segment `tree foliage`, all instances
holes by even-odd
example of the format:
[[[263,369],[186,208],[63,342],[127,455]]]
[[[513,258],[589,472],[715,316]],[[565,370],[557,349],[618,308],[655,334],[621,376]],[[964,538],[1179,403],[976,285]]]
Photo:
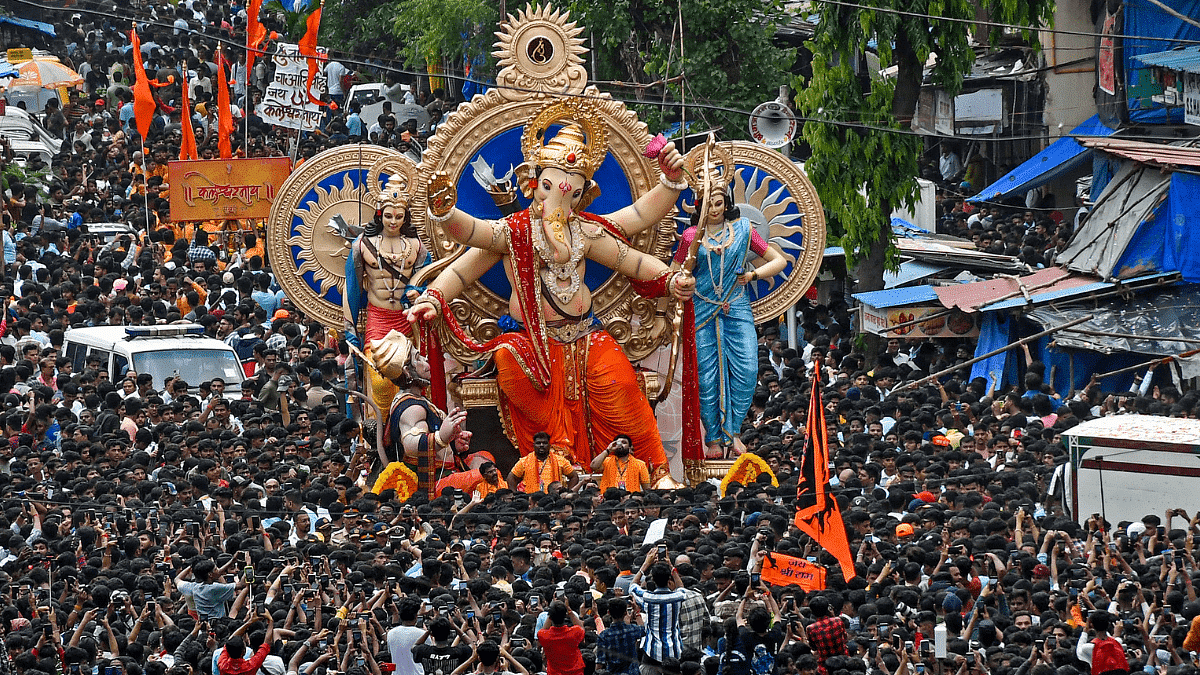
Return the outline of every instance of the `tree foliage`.
[[[805,167],[832,219],[833,234],[840,237],[849,264],[858,264],[859,290],[881,289],[884,268],[896,263],[889,215],[897,205],[912,206],[918,194],[919,157],[923,147],[921,138],[907,133],[924,76],[922,68],[933,52],[938,56],[931,80],[952,95],[958,93],[975,57],[968,38],[973,25],[952,19],[975,21],[981,14],[992,22],[1030,26],[1050,23],[1054,0],[992,0],[983,4],[968,0],[854,0],[856,7],[830,2],[818,3],[820,28],[809,46],[813,53],[812,76],[806,82],[797,78],[799,114],[818,120],[806,122],[803,134],[813,153]],[[881,68],[896,67],[894,77],[868,76],[862,54],[877,50]],[[1036,43],[1036,33],[1027,30],[1025,38]],[[998,29],[989,34],[994,42],[1002,36]]]
[[[490,54],[499,17],[498,4],[493,0],[392,0],[385,2],[374,0],[342,0],[326,4],[322,19],[321,44],[330,44],[359,53],[377,50],[382,58],[399,58],[406,68],[423,73],[429,64],[447,64],[460,71],[465,59],[478,59],[486,65],[491,63]]]
[[[584,27],[590,49],[595,50],[593,80],[626,82],[647,85],[684,75],[684,79],[651,86],[629,88],[602,86],[617,96],[656,101],[664,99],[688,103],[687,119],[700,121],[704,128],[722,127],[721,138],[744,138],[748,136],[746,114],[691,106],[694,102],[741,111],[777,96],[779,86],[790,82],[789,69],[795,58],[794,50],[782,49],[772,42],[778,27],[788,20],[781,0],[590,0],[564,0],[558,5],[570,10],[572,19]],[[678,117],[678,110],[649,103],[633,106],[652,130],[659,130]],[[682,58],[680,52],[679,20],[682,16],[683,34]]]

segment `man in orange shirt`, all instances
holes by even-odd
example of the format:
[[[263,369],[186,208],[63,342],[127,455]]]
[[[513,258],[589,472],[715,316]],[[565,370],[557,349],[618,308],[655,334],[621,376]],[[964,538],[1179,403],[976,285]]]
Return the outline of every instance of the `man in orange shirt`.
[[[630,436],[620,433],[607,448],[591,461],[591,470],[602,474],[598,485],[602,495],[609,488],[617,488],[633,492],[647,491],[651,489],[648,464],[632,455],[632,442]]]
[[[509,489],[508,483],[500,477],[500,473],[495,464],[491,461],[487,461],[480,465],[479,470],[482,479],[473,488],[474,495],[480,500],[482,500],[491,494],[503,489]]]
[[[564,476],[566,480],[566,488],[570,490],[579,480],[578,472],[565,457],[551,452],[549,434],[543,431],[534,434],[533,439],[534,452],[526,455],[519,460],[510,471],[507,480],[508,485],[515,486],[524,479],[523,489],[525,493],[546,492],[562,486]]]

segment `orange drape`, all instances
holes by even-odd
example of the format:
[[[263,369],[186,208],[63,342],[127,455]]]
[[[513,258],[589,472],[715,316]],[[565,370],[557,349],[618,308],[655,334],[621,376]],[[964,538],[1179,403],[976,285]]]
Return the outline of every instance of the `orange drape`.
[[[537,390],[510,350],[499,350],[495,353],[502,404],[522,455],[532,452],[532,437],[535,432],[543,430],[550,434],[552,445],[561,449],[575,463],[587,466],[593,457],[608,446],[618,434],[627,433],[633,440],[634,455],[654,467],[662,466],[667,461],[654,415],[627,357],[613,338],[603,331],[577,340],[568,347],[554,340],[549,341],[552,380],[544,391]]]

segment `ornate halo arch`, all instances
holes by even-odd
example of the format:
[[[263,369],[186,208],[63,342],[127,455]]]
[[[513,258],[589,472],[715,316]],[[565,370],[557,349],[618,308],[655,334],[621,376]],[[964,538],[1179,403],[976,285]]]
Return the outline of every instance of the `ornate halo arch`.
[[[499,30],[496,55],[502,68],[497,77],[498,86],[461,104],[437,129],[422,157],[422,182],[435,172],[446,172],[458,186],[461,200],[463,180],[471,181],[468,167],[494,139],[523,129],[548,102],[569,97],[583,97],[596,115],[608,125],[608,155],[605,162],[616,161],[634,201],[658,184],[657,166],[640,154],[651,139],[646,127],[624,104],[586,84],[587,75],[582,66],[583,42],[577,37],[582,30],[569,20],[569,15],[539,5],[510,16]],[[593,311],[634,362],[648,355],[668,337],[670,324],[658,311],[658,301],[638,297],[623,276],[612,273],[592,290]],[[502,332],[497,320],[508,312],[509,299],[478,282],[451,304],[456,316],[477,340],[487,340]],[[633,246],[662,259],[668,256],[674,239],[674,226],[669,215],[663,222],[631,238]],[[428,221],[425,232],[436,260],[460,256],[464,249],[446,236],[442,226]],[[478,356],[445,332],[444,347],[461,362],[470,363]],[[602,191],[614,188],[597,177]],[[514,166],[525,160],[511,157]]]

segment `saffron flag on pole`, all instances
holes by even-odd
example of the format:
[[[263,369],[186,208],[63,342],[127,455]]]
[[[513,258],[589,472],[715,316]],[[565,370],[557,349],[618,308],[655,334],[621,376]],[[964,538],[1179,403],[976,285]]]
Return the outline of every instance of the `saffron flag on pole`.
[[[135,27],[130,32],[131,48],[134,58],[134,84],[132,88],[135,125],[140,136],[143,148],[146,144],[146,137],[150,129],[157,106],[152,87],[167,85],[150,81],[145,71],[142,57],[140,40]]]
[[[242,77],[246,80],[247,92],[249,92],[248,81],[253,70],[254,62],[267,36],[267,31],[264,25],[259,20],[263,0],[251,0],[247,9],[247,41],[246,46],[247,52],[245,69]]]
[[[182,83],[181,128],[182,138],[179,157],[180,160],[198,160],[198,155],[192,122],[188,80],[187,82],[187,65],[183,63],[181,79]]]
[[[219,50],[217,63],[218,77],[218,87],[217,96],[218,108],[217,112],[218,118],[218,143],[219,155],[221,159],[232,159],[232,149],[231,140],[235,131],[230,102],[229,87],[226,74],[227,63],[223,55],[225,50]]]
[[[306,32],[298,44],[299,52],[307,58],[307,75],[305,89],[306,95],[311,103],[321,106],[328,106],[335,110],[337,105],[330,102],[323,102],[312,95],[311,90],[316,75],[317,69],[325,59],[317,50],[317,42],[323,5],[319,5],[309,16],[306,21]]]
[[[842,570],[844,579],[848,580],[856,576],[853,557],[850,551],[844,523],[835,497],[829,493],[829,453],[828,436],[821,393],[821,383],[820,362],[815,362],[811,397],[807,415],[806,436],[798,481],[796,505],[795,526],[808,535],[837,559]]]

